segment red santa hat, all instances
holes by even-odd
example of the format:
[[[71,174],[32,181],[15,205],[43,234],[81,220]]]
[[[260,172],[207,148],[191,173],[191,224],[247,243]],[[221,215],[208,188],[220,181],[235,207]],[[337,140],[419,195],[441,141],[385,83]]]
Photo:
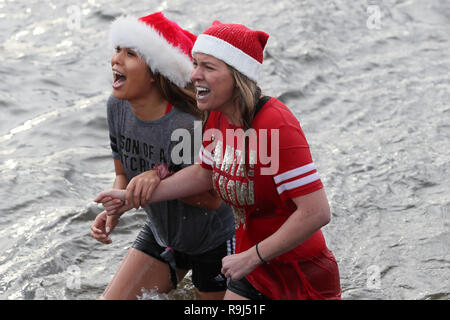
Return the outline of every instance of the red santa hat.
[[[197,52],[207,54],[219,59],[238,70],[252,80],[257,82],[263,60],[263,51],[269,37],[266,32],[252,30],[241,24],[224,24],[218,21],[214,21],[211,27],[204,31],[197,39],[192,50],[193,54]]]
[[[181,87],[185,87],[190,80],[190,74],[193,68],[191,52],[196,36],[188,31],[183,29],[174,22],[166,18],[161,12],[158,12],[138,19],[131,17],[121,17],[115,20],[111,25],[109,35],[110,42],[115,47],[119,46],[132,49],[141,55],[153,73],[160,73],[175,84]]]

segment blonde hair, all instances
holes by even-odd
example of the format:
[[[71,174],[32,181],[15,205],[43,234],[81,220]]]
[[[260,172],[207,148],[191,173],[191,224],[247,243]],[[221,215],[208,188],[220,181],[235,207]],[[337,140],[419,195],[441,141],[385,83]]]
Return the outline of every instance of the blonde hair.
[[[238,110],[240,114],[241,121],[244,131],[250,128],[253,120],[254,116],[255,107],[259,99],[261,94],[261,90],[254,81],[250,79],[246,76],[234,68],[230,66],[229,67],[235,82],[236,88],[235,86],[233,101],[238,106]]]

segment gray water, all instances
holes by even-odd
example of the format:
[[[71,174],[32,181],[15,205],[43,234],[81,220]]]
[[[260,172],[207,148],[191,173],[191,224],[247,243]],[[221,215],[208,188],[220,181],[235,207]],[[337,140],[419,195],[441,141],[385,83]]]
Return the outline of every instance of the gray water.
[[[135,211],[124,216],[112,236],[113,244],[105,246],[89,237],[91,221],[102,210],[91,201],[99,191],[111,187],[114,177],[107,130],[105,103],[111,89],[110,57],[113,51],[107,44],[107,28],[112,19],[122,14],[141,16],[160,10],[193,33],[200,33],[215,19],[225,22],[241,23],[270,33],[260,85],[265,93],[279,98],[291,108],[302,124],[332,208],[332,222],[323,229],[329,246],[339,262],[344,299],[449,299],[450,147],[450,2],[444,0],[326,1],[301,0],[263,1],[191,1],[181,0],[136,2],[131,0],[111,1],[0,0],[0,115],[0,299],[95,299],[106,287],[145,220],[145,214]],[[184,299],[193,297],[189,276],[177,290],[168,295],[145,296],[154,299]]]

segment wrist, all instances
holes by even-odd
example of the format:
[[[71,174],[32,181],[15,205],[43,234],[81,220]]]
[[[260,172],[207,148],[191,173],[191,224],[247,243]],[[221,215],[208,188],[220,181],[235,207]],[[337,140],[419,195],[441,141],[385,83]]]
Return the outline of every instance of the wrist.
[[[254,250],[258,259],[259,265],[262,264],[269,264],[269,261],[266,259],[264,257],[261,253],[259,246],[259,243],[256,243],[255,248],[255,250]]]
[[[158,177],[162,180],[171,175],[173,173],[171,172],[170,172],[167,165],[163,164],[157,164],[159,165],[154,165],[156,166],[152,169],[156,171]]]
[[[256,245],[247,250],[248,255],[247,258],[253,268],[259,267],[259,266],[264,264],[264,263],[260,258],[258,255],[258,253],[256,250]],[[260,251],[260,249],[258,246],[258,250]]]
[[[243,257],[244,260],[247,261],[246,266],[251,270],[253,270],[263,264],[257,255],[256,251],[254,246],[247,250],[241,253],[240,253]]]

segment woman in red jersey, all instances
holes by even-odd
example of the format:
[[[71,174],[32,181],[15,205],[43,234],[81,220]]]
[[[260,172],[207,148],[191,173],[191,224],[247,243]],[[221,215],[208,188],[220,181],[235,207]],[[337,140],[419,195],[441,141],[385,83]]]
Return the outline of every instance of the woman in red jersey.
[[[330,209],[323,186],[311,156],[308,143],[297,119],[285,105],[276,99],[262,95],[256,83],[263,59],[263,51],[269,36],[261,31],[255,31],[239,24],[225,24],[215,21],[196,41],[193,48],[194,68],[191,74],[191,79],[197,90],[196,100],[200,110],[208,111],[209,115],[204,125],[203,140],[198,164],[185,168],[159,184],[153,192],[146,192],[154,188],[130,191],[112,190],[101,192],[95,201],[100,202],[113,197],[127,200],[127,206],[138,206],[146,201],[155,202],[191,195],[214,188],[221,198],[233,208],[236,226],[236,254],[222,258],[222,273],[230,279],[225,299],[340,299],[341,293],[338,265],[331,251],[327,248],[321,228],[330,221]],[[119,207],[106,205],[107,213],[113,215],[125,210]]]

